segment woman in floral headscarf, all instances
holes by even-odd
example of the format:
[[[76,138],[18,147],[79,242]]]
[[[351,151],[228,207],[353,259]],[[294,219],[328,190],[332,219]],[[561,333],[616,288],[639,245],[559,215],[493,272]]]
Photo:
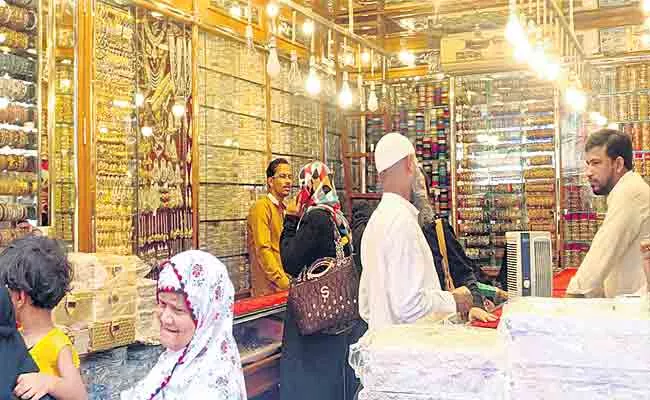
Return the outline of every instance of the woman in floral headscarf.
[[[122,393],[121,400],[174,400],[181,399],[246,400],[246,393],[238,349],[232,334],[234,290],[225,266],[213,256],[201,251],[193,250],[181,253],[163,264],[158,283],[158,297],[161,329],[160,342],[166,349],[149,375],[132,390]]]
[[[354,397],[358,384],[354,373],[347,363],[348,348],[362,336],[366,328],[365,324],[360,320],[338,335],[321,333],[305,336],[300,335],[292,312],[289,308],[285,322],[281,366],[281,380],[280,391],[282,400],[350,400]],[[295,278],[302,270],[321,257],[336,257],[335,229],[339,231],[345,255],[350,255],[353,250],[349,225],[341,210],[336,190],[330,178],[330,169],[324,164],[317,161],[306,165],[301,171],[299,177],[301,189],[296,201],[288,204],[280,246],[282,262],[286,272]]]

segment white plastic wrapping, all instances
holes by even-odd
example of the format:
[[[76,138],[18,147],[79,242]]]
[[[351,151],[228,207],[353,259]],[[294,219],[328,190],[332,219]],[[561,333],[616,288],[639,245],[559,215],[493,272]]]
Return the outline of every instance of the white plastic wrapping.
[[[487,399],[493,400],[503,398],[506,383],[502,367],[502,347],[495,331],[487,329],[476,329],[458,326],[417,324],[393,326],[365,335],[356,345],[352,346],[350,354],[350,363],[361,380],[368,400],[376,398],[374,392],[382,392],[387,400],[393,398],[416,399],[451,399],[460,398]],[[389,397],[397,394],[427,395],[424,397]],[[430,397],[433,393],[438,397]]]
[[[506,369],[510,383],[509,390],[512,399],[524,398],[533,400],[552,399],[604,400],[615,399],[650,399],[650,382],[647,378],[650,374],[650,315],[642,308],[640,299],[625,298],[617,299],[571,299],[522,298],[511,301],[505,308],[498,330],[506,350]]]

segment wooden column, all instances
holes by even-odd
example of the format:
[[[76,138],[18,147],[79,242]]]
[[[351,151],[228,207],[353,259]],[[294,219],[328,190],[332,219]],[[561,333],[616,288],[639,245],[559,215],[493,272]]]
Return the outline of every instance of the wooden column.
[[[198,65],[198,61],[199,28],[197,24],[192,24],[192,121],[191,132],[192,136],[191,151],[191,172],[192,218],[192,242],[195,249],[199,249],[200,214],[199,210],[200,196],[200,164],[199,145],[200,141],[199,122],[199,93],[198,82],[199,76]],[[199,17],[199,0],[193,0],[193,14],[195,19]]]
[[[96,196],[95,191],[95,167],[93,154],[93,138],[94,122],[92,118],[93,110],[91,81],[94,74],[95,63],[92,56],[94,40],[93,31],[93,11],[91,0],[81,0],[77,9],[78,33],[76,58],[78,65],[77,71],[78,75],[76,111],[77,119],[76,124],[77,146],[76,150],[77,156],[77,208],[75,228],[75,248],[82,252],[93,252],[95,248],[95,224],[94,213]]]

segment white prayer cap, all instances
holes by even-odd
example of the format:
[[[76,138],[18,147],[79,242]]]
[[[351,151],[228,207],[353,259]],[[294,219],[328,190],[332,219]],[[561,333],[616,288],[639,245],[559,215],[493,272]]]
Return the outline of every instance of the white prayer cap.
[[[378,174],[391,167],[398,162],[411,154],[415,154],[415,150],[408,138],[399,133],[394,132],[384,135],[379,141],[375,149],[375,162]]]

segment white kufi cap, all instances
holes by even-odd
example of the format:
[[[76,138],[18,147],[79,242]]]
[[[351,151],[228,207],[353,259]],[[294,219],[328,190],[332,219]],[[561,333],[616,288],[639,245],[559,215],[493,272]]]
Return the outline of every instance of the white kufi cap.
[[[415,150],[412,144],[407,137],[399,133],[393,132],[385,135],[380,139],[376,146],[374,155],[375,159],[376,168],[379,174],[380,173],[396,164],[399,161],[405,158],[411,154],[415,154]]]

